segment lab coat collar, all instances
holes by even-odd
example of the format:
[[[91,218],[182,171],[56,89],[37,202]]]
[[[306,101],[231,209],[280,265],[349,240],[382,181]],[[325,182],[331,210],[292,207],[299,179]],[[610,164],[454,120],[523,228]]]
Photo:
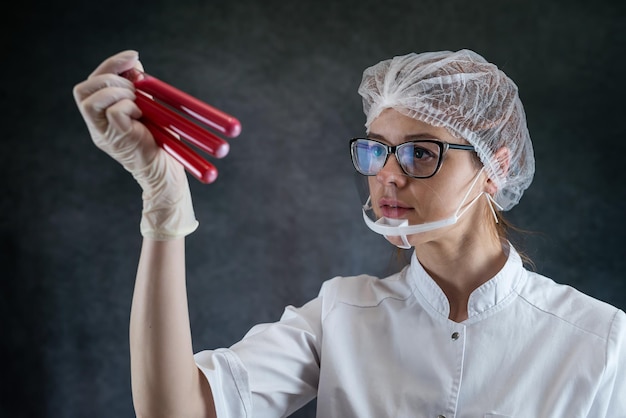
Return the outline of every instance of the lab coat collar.
[[[508,257],[504,266],[496,275],[472,292],[468,304],[468,319],[463,323],[468,324],[479,320],[499,310],[516,296],[516,291],[520,286],[526,275],[520,256],[509,242],[505,247]],[[448,318],[450,311],[449,301],[441,289],[428,273],[424,269],[414,253],[413,253],[407,275],[418,295],[418,299],[434,313]]]

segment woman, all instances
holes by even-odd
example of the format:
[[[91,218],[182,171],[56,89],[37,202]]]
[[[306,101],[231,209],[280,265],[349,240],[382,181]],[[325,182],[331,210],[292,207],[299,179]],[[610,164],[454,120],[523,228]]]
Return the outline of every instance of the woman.
[[[368,226],[401,248],[415,248],[410,265],[388,278],[338,277],[324,283],[318,297],[299,308],[287,307],[279,323],[256,325],[242,340],[229,348],[192,353],[186,297],[184,237],[197,227],[184,169],[157,147],[139,118],[132,84],[117,75],[133,67],[142,68],[134,51],[125,51],[104,61],[87,80],[77,85],[73,93],[95,143],[130,171],[142,187],[144,206],[140,229],[144,237],[132,307],[130,333],[133,398],[138,416],[170,416],[269,417],[286,416],[317,396],[317,414],[321,417],[626,417],[626,316],[623,311],[524,269],[519,255],[506,238],[500,212],[514,207],[533,178],[534,161],[524,113],[515,84],[492,64],[470,50],[405,55],[386,60],[366,70],[359,91],[364,101],[367,135],[349,142],[354,166],[364,179],[363,215]]]

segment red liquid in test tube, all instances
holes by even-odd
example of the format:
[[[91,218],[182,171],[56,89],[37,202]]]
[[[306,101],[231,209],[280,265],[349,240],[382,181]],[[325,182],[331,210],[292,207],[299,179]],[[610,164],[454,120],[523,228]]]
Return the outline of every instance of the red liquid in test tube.
[[[230,137],[238,136],[241,131],[241,125],[237,119],[156,78],[136,69],[131,69],[120,75],[132,81],[137,91],[135,102],[142,112],[141,119],[156,141],[161,147],[178,161],[194,176],[203,183],[212,183],[217,177],[217,170],[214,165],[206,161],[180,140],[185,139],[204,151],[218,158],[225,157],[229,150],[229,145],[226,141],[194,123],[173,110],[177,110],[205,124]]]
[[[162,127],[157,125],[150,120],[143,120],[143,122],[152,135],[156,143],[183,165],[193,176],[203,183],[208,184],[216,180],[218,173],[216,167],[199,156],[179,140],[174,137]]]
[[[237,136],[241,133],[241,125],[238,119],[222,111],[207,104],[184,92],[148,74],[135,69],[131,69],[123,75],[127,77],[134,83],[136,88],[143,91],[177,109],[185,113],[229,137],[233,138]]]
[[[221,138],[205,130],[179,115],[163,107],[151,99],[140,92],[136,93],[136,103],[142,111],[144,118],[148,119],[157,124],[179,134],[183,138],[187,140],[204,151],[218,158],[223,158],[229,153],[229,144]]]

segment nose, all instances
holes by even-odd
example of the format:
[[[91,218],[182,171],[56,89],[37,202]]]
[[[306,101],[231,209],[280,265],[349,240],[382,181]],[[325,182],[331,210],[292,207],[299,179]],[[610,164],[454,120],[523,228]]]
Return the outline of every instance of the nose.
[[[388,158],[385,164],[381,170],[376,174],[377,181],[383,185],[390,185],[392,184],[399,188],[400,188],[407,184],[408,179],[406,175],[402,169],[395,155],[391,154]]]

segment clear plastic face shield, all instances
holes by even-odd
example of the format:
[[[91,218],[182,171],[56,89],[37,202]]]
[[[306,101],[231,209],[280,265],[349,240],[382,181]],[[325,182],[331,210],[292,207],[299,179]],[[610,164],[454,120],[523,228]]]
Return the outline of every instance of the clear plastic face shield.
[[[352,161],[357,172],[357,186],[361,200],[363,217],[366,224],[371,230],[382,235],[393,244],[404,249],[411,248],[409,236],[453,225],[470,208],[484,195],[488,200],[493,216],[497,220],[491,196],[477,190],[476,184],[483,169],[478,170],[474,177],[469,179],[466,189],[454,196],[442,198],[437,190],[428,190],[429,200],[422,196],[416,196],[409,188],[404,187],[406,182],[412,182],[416,179],[429,179],[438,172],[442,164],[444,154],[450,150],[474,151],[474,147],[470,145],[452,144],[435,139],[422,139],[391,146],[373,139],[363,138],[356,138],[349,141]],[[384,174],[380,172],[388,164],[397,164],[396,169]],[[432,219],[424,219],[421,214],[435,214]],[[427,189],[427,182],[424,182],[421,190]],[[414,207],[418,203],[420,208]]]

